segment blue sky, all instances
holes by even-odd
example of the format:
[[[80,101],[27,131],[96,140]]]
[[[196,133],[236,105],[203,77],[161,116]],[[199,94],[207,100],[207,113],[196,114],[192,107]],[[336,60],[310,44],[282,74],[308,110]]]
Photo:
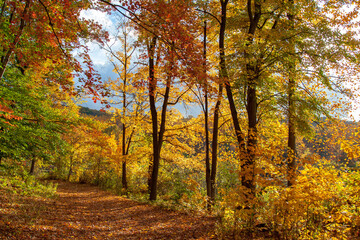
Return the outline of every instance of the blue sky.
[[[113,72],[113,66],[109,60],[106,51],[101,49],[101,48],[97,43],[93,42],[86,43],[90,50],[89,54],[94,64],[95,68],[101,76],[105,82],[109,77],[116,78],[117,74]],[[109,31],[110,40],[109,45],[114,45],[112,46],[116,51],[116,47],[121,45],[116,40],[116,24],[113,23],[118,21],[118,16],[114,15],[109,15],[103,12],[92,10],[82,11],[81,16],[87,19],[91,19],[101,24],[105,30]],[[352,102],[353,110],[349,114],[349,119],[353,118],[358,121],[360,118],[360,99],[359,97]],[[99,109],[102,107],[100,103],[95,103],[90,99],[83,98],[81,106],[88,107],[94,109]],[[187,115],[197,115],[200,111],[197,107],[193,109],[193,105],[186,111],[181,107],[179,106],[180,111]]]
[[[113,66],[109,59],[106,51],[102,49],[96,42],[90,42],[86,44],[90,50],[89,54],[94,64],[95,68],[101,76],[103,81],[108,81],[109,77],[114,78],[118,78],[117,74],[113,72]],[[110,42],[107,44],[112,45],[113,50],[117,50],[117,46],[120,47],[120,42],[116,40],[117,31],[116,26],[116,22],[121,21],[117,15],[109,15],[105,13],[99,11],[93,10],[90,10],[81,12],[81,16],[87,19],[91,19],[101,24],[105,30],[107,30],[109,33]],[[195,116],[201,113],[199,107],[194,105],[190,106],[186,109],[178,103],[176,108],[180,110],[185,116],[191,115]],[[81,98],[80,101],[82,106],[94,109],[99,109],[103,107],[99,102],[95,103],[89,98]]]

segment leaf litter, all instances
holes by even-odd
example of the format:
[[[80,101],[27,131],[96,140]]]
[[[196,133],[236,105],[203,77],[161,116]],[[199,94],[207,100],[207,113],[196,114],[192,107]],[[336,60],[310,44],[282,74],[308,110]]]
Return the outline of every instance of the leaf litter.
[[[0,190],[0,239],[216,239],[215,232],[216,218],[193,213],[187,213],[160,208],[160,207],[138,202],[109,193],[91,185],[70,183],[57,180],[58,185],[57,192],[58,197],[54,199],[47,198],[19,196],[12,196]]]

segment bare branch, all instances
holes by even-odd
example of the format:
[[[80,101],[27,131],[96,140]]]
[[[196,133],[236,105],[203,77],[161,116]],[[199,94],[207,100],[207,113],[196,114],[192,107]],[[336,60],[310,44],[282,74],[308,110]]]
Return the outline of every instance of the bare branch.
[[[70,58],[62,46],[59,37],[58,37],[54,28],[54,24],[52,22],[50,14],[47,8],[44,3],[40,0],[39,1],[42,6],[43,6],[48,17],[49,23],[49,24],[56,39],[59,47],[67,59],[69,59]]]
[[[177,104],[183,95],[185,95],[191,88],[190,87],[185,91],[177,98],[175,102],[169,102],[168,105],[172,105],[172,106]]]
[[[220,20],[214,15],[211,13],[207,11],[200,9],[194,9],[197,11],[202,12],[209,15],[215,19],[219,24],[221,24]]]

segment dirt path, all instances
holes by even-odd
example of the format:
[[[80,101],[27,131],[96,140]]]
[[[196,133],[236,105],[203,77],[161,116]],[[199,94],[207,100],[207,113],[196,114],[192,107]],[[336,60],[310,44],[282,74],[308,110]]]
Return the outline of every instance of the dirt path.
[[[215,219],[167,210],[133,201],[111,194],[93,186],[59,182],[58,189],[58,199],[44,199],[24,198],[20,202],[15,202],[0,196],[0,239],[215,239],[214,234]]]

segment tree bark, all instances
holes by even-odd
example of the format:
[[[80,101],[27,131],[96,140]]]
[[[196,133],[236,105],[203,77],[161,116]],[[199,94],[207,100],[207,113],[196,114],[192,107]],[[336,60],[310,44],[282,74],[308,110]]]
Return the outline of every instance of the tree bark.
[[[289,67],[289,71],[288,94],[288,151],[287,155],[288,179],[288,186],[292,186],[295,181],[295,169],[296,147],[295,123],[295,104],[294,99],[296,84],[295,76],[296,66],[295,62],[290,58]],[[289,8],[288,19],[290,22],[290,30],[293,31],[295,26],[294,25],[294,0],[289,0],[289,4],[290,4]],[[290,40],[292,45],[290,50],[293,57],[295,50],[295,45],[292,38]]]
[[[259,70],[254,63],[251,63],[252,53],[251,55],[246,48],[245,53],[245,57],[247,60],[246,69],[247,102],[246,111],[247,109],[248,123],[248,134],[247,143],[246,156],[242,163],[241,170],[241,174],[242,184],[247,190],[246,196],[249,203],[255,196],[255,171],[256,154],[258,133],[257,130],[257,87],[259,75]],[[249,47],[253,42],[255,34],[261,15],[261,4],[259,0],[255,0],[253,5],[251,0],[248,0],[247,5],[248,15],[250,23],[248,30],[248,36],[246,46]],[[254,4],[254,14],[252,8]]]
[[[2,163],[2,161],[5,156],[5,155],[1,150],[0,153],[0,166]],[[1,131],[0,130],[0,132],[1,132]]]
[[[213,127],[212,150],[211,166],[210,179],[210,204],[213,205],[215,201],[216,193],[216,184],[217,162],[218,140],[219,117],[219,113],[221,102],[223,89],[223,85],[226,80],[227,76],[225,57],[225,51],[224,47],[226,24],[226,9],[228,0],[220,0],[221,6],[221,15],[219,35],[219,45],[220,59],[219,63],[220,67],[219,76],[220,82],[219,84],[218,97],[217,101],[215,105],[214,114]]]
[[[215,201],[216,189],[216,182],[217,164],[217,160],[218,140],[218,134],[219,126],[218,128],[219,122],[219,113],[221,102],[223,87],[222,83],[220,83],[219,86],[218,95],[218,99],[215,106],[214,113],[213,129],[212,148],[212,152],[210,182],[210,205],[214,205]]]
[[[228,1],[221,1],[222,12],[221,19],[221,27],[219,39],[220,62],[220,69],[221,77],[225,83],[225,87],[230,109],[234,127],[235,135],[237,139],[240,152],[240,157],[245,157],[245,151],[246,147],[243,133],[241,129],[237,112],[230,83],[226,66],[225,44],[224,42],[225,40],[226,18],[227,6]]]
[[[249,84],[247,91],[247,103],[248,125],[248,132],[247,151],[247,155],[244,162],[242,166],[242,185],[249,189],[250,193],[249,198],[255,197],[253,196],[255,187],[254,178],[254,172],[256,155],[257,141],[257,101],[256,84]]]
[[[73,161],[73,157],[74,153],[72,153],[70,159],[70,163],[69,170],[67,178],[67,182],[68,180],[69,182],[70,178],[72,171]]]
[[[150,201],[155,201],[157,197],[157,185],[158,175],[160,163],[160,157],[162,145],[163,143],[164,135],[166,128],[166,116],[172,79],[172,72],[174,64],[173,59],[173,53],[174,49],[171,49],[171,59],[169,63],[169,70],[167,75],[165,92],[163,100],[162,108],[161,113],[160,128],[158,133],[157,126],[155,128],[153,125],[153,141],[156,141],[156,145],[153,144],[154,148],[153,149],[154,153],[153,164],[152,169],[150,191]],[[155,100],[156,80],[154,74],[150,76],[148,81],[153,82],[149,89],[149,94],[151,91],[150,98],[150,107],[152,118],[152,124],[158,124],[156,109]],[[156,41],[156,37],[154,37],[151,45],[153,45],[152,50],[150,56],[154,56],[154,50]],[[150,65],[150,57],[149,59],[149,71],[151,67],[154,71],[154,64],[153,59]],[[174,47],[174,43],[172,43],[172,48]]]
[[[163,137],[165,132],[166,118],[166,114],[169,97],[171,80],[170,76],[167,81],[166,86],[163,105],[162,108],[161,121],[160,126],[160,130],[158,135],[157,146],[157,152],[154,158],[152,172],[151,178],[150,199],[152,201],[156,200],[157,196],[157,185],[158,175],[160,163],[160,155],[163,141]]]
[[[31,163],[31,165],[30,169],[29,174],[34,175],[35,169],[36,157],[33,156]]]
[[[127,37],[125,34],[124,47],[125,58],[124,61],[124,75],[123,94],[123,118],[122,116],[123,123],[122,142],[122,153],[123,157],[122,170],[122,186],[126,191],[128,188],[127,178],[126,163],[127,165],[126,158],[126,154],[127,156],[126,149],[126,126],[125,122],[126,112],[126,94],[127,74],[127,69],[128,65],[127,60],[128,62],[127,49]]]
[[[152,121],[152,131],[153,151],[151,175],[149,183],[150,196],[150,200],[152,201],[156,200],[158,170],[159,166],[159,161],[160,157],[159,157],[158,134],[158,123],[156,105],[155,99],[156,89],[156,85],[157,85],[155,77],[154,61],[155,47],[157,39],[156,37],[153,37],[151,42],[148,48],[149,60],[149,95],[150,109]]]
[[[125,159],[123,160],[122,167],[122,185],[125,190],[127,190],[128,189],[127,178],[126,160],[126,155],[124,155]]]
[[[204,88],[205,108],[204,114],[205,136],[205,159],[206,171],[205,169],[206,187],[208,200],[210,200],[211,196],[211,180],[210,175],[211,177],[210,168],[210,150],[209,133],[208,108],[208,88],[206,63],[207,55],[207,23],[208,22],[204,21],[204,33],[203,46],[204,68]],[[211,205],[210,205],[208,201],[207,207],[210,208]]]

